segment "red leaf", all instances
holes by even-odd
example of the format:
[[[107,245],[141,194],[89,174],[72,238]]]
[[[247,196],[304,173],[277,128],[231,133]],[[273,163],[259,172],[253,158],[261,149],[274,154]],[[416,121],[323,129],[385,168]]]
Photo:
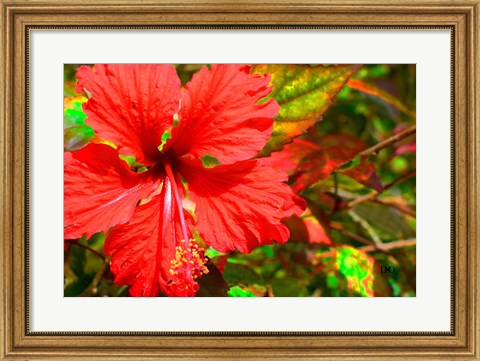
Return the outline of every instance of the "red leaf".
[[[354,179],[360,183],[368,187],[377,191],[377,192],[381,192],[383,188],[380,179],[377,175],[375,166],[371,163],[365,158],[362,158],[360,164],[349,170],[341,171],[344,174]]]
[[[332,171],[346,162],[353,159],[358,153],[367,148],[367,145],[363,141],[356,137],[344,134],[332,134],[332,135],[323,136],[320,144],[327,148],[326,152],[331,154],[328,155],[333,161],[334,166]],[[367,157],[361,157],[360,162],[351,169],[337,170],[360,183],[379,192],[382,190],[381,182],[376,173],[376,169],[373,163],[369,162]],[[337,154],[334,156],[330,155],[333,153]]]
[[[269,165],[275,169],[286,171],[288,175],[292,175],[297,172],[297,168],[302,160],[314,152],[320,149],[312,143],[306,142],[299,138],[295,138],[292,143],[286,145],[281,151],[273,152],[269,157],[265,158]]]
[[[303,240],[310,243],[330,245],[334,243],[331,236],[330,220],[326,213],[317,205],[309,203],[309,208],[307,208],[300,218],[299,216],[298,218],[301,223],[301,226],[297,220],[297,227],[301,227],[304,231],[305,236]],[[294,218],[296,216],[292,216],[290,219]]]
[[[196,206],[195,213],[198,219],[197,227],[206,243],[221,252],[226,252],[238,250],[244,253],[250,253],[254,247],[265,244],[272,244],[274,240],[280,243],[286,242],[289,237],[289,232],[285,225],[281,224],[279,220],[294,214],[300,215],[305,208],[305,201],[293,194],[289,186],[281,182],[286,179],[286,175],[263,164],[258,160],[253,160],[238,162],[232,165],[223,165],[208,169],[202,168],[200,161],[184,160],[177,165],[189,186],[189,193]]]
[[[307,139],[295,139],[292,143],[285,146],[284,150],[273,153],[268,161],[271,165],[277,169],[284,169],[288,171],[293,182],[292,187],[297,194],[321,180],[326,179],[330,176],[333,171],[338,171],[343,173],[363,184],[378,191],[381,190],[381,183],[375,172],[375,168],[373,164],[369,163],[367,159],[362,158],[360,163],[351,169],[343,170],[337,169],[341,166],[355,157],[358,153],[367,148],[366,144],[361,140],[355,137],[344,134],[330,134],[322,136],[314,136],[310,135]]]
[[[300,217],[293,215],[282,222],[289,228],[291,234],[291,238],[297,241],[318,244],[332,245],[333,243],[329,234],[329,230],[324,227],[314,216],[310,215]]]
[[[332,245],[333,243],[329,234],[329,230],[323,225],[313,216],[307,216],[303,218],[309,237],[309,243],[319,244]]]
[[[162,134],[173,124],[173,115],[178,112],[181,89],[180,81],[173,66],[169,65],[141,64],[99,64],[92,68],[85,66],[80,67],[77,74],[78,83],[75,90],[79,93],[85,92],[92,97],[84,105],[84,110],[88,117],[86,121],[101,137],[115,143],[120,153],[125,155],[134,156],[138,162],[147,165],[153,164],[159,153],[157,148],[162,142]]]
[[[109,146],[100,144],[90,144],[75,152],[65,152],[64,157],[64,238],[74,239],[86,234],[87,238],[99,231],[106,232],[114,225],[125,223],[130,219],[139,200],[147,197],[158,187],[159,181],[152,177],[154,170],[140,174],[132,172],[125,162],[118,157],[118,152]]]
[[[290,239],[297,242],[308,242],[309,238],[308,232],[305,224],[302,218],[296,215],[293,215],[289,217],[282,220],[282,223],[286,225],[290,232]]]
[[[269,76],[250,75],[239,65],[212,65],[211,70],[204,68],[194,75],[192,81],[186,85],[183,93],[181,110],[179,116],[179,125],[172,130],[172,138],[165,147],[176,156],[188,154],[198,158],[207,155],[215,157],[222,163],[232,163],[236,161],[248,159],[257,154],[263,147],[271,134],[273,123],[273,117],[277,114],[279,107],[273,99],[263,103],[257,104],[259,100],[269,94],[271,89],[268,85],[270,80]]]

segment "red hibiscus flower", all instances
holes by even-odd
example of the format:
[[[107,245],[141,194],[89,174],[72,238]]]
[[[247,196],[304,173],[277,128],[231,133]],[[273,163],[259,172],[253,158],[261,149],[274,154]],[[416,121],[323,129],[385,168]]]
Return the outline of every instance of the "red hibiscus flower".
[[[265,144],[272,132],[273,119],[280,107],[273,99],[258,102],[270,93],[269,77],[249,74],[249,68],[236,65],[216,65],[200,70],[183,89],[173,65],[96,65],[93,69],[84,65],[78,69],[76,92],[88,94],[89,100],[84,105],[88,123],[100,137],[114,143],[116,148],[103,144],[92,143],[75,152],[66,152],[64,156],[65,168],[65,238],[88,237],[97,232],[108,232],[104,248],[105,253],[111,256],[111,268],[117,285],[129,285],[131,296],[157,296],[160,291],[170,296],[194,296],[199,287],[196,279],[208,271],[204,253],[193,237],[195,228],[206,244],[222,252],[238,251],[248,253],[259,245],[288,241],[289,231],[279,220],[294,214],[300,215],[306,206],[304,200],[294,195],[285,183],[286,174],[272,168],[260,159],[252,159]],[[211,168],[203,167],[202,157],[207,155],[215,158],[222,164]],[[120,156],[134,156],[142,172],[133,170]],[[183,208],[186,198],[195,204],[194,216]]]

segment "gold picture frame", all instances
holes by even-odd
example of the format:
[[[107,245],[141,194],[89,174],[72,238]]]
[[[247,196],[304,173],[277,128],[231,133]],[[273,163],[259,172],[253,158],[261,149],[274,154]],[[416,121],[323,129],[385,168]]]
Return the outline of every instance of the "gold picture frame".
[[[479,67],[479,0],[453,2],[436,0],[423,0],[399,2],[388,0],[336,0],[325,2],[318,0],[266,0],[261,3],[244,1],[162,1],[106,0],[100,1],[86,0],[75,4],[67,0],[0,0],[2,11],[2,48],[0,63],[3,78],[0,102],[1,126],[1,208],[2,230],[0,248],[2,270],[0,280],[1,334],[0,359],[102,359],[106,360],[176,358],[189,359],[272,358],[293,359],[299,357],[310,359],[366,360],[379,359],[447,359],[480,360],[479,255],[478,208],[480,202],[477,175],[479,167],[479,79],[476,71]],[[84,333],[34,332],[29,331],[28,288],[28,227],[29,105],[28,48],[29,30],[45,28],[147,28],[156,26],[219,28],[241,28],[245,26],[274,29],[288,26],[300,28],[317,27],[377,29],[450,29],[452,36],[452,116],[454,129],[451,146],[453,158],[452,175],[453,216],[452,269],[452,327],[450,332],[306,332],[287,333],[249,332],[179,332],[175,333],[123,332]]]

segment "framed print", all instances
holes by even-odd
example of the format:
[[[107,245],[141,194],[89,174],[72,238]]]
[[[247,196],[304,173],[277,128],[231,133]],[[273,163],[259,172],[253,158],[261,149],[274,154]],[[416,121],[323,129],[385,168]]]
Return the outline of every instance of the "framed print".
[[[321,1],[287,2],[148,2],[110,1],[75,4],[60,0],[47,3],[40,1],[2,1],[2,146],[2,198],[1,357],[5,360],[22,358],[105,359],[209,358],[406,359],[479,359],[478,282],[478,103],[478,1],[413,3]]]

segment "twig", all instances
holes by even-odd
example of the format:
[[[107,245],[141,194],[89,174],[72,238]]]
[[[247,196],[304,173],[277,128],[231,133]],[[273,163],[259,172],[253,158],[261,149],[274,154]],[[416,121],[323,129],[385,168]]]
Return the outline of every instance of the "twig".
[[[338,187],[338,177],[336,172],[334,172],[333,175],[335,192],[334,197],[334,205],[331,211],[331,214],[335,213],[338,209],[340,201],[339,203],[339,201],[340,199],[338,195],[339,188]]]
[[[84,296],[91,294],[95,295],[99,292],[98,291],[97,287],[101,279],[108,268],[110,264],[110,257],[106,257],[108,258],[105,258],[103,263],[102,265],[96,274],[90,285],[82,294]]]
[[[285,258],[283,254],[282,255],[281,251],[280,249],[277,253],[278,259],[283,266],[287,272],[291,274],[292,272],[292,270],[289,263]]]
[[[354,239],[359,242],[367,245],[374,246],[375,246],[375,243],[365,238],[344,229],[341,223],[332,221],[331,223],[330,221],[330,228],[335,230],[339,232],[343,235],[350,238]]]
[[[405,240],[398,240],[386,243],[379,245],[372,244],[370,245],[357,248],[360,251],[365,252],[380,251],[385,253],[389,256],[391,250],[403,248],[412,246],[416,245],[416,239],[407,239]],[[319,259],[335,257],[337,253],[334,249],[333,251],[324,252],[320,254],[316,255],[316,259]],[[316,267],[325,266],[321,264]]]
[[[377,144],[357,154],[357,156],[368,156],[372,154],[376,153],[380,150],[389,146],[390,145],[395,143],[415,133],[416,131],[416,125],[414,125],[396,134]]]
[[[392,182],[384,186],[381,192],[374,191],[363,196],[357,198],[347,203],[347,205],[343,208],[351,208],[360,203],[367,201],[372,200],[386,190],[416,175],[416,171],[412,171],[398,178]]]
[[[371,245],[358,248],[362,251],[367,252],[376,251],[380,249],[383,251],[389,251],[394,249],[407,247],[411,246],[416,245],[416,239],[408,239],[404,240],[399,240],[381,244],[382,245],[374,245],[376,246]]]
[[[66,242],[78,246],[87,250],[93,253],[99,257],[103,260],[105,260],[105,256],[100,253],[92,248],[82,244],[75,240],[67,239]]]
[[[402,213],[415,218],[416,217],[416,213],[412,210],[409,208],[405,206],[401,206],[392,202],[379,198],[373,198],[372,202],[383,205],[389,207],[394,208]]]
[[[391,145],[408,137],[416,132],[416,125],[414,125],[390,137],[379,143],[356,154],[352,157],[336,167],[336,169],[340,169],[342,167],[346,165],[354,159],[358,157],[366,157],[379,152],[381,150]]]
[[[322,271],[325,267],[326,265],[322,263],[319,263],[321,264],[316,265],[314,269],[312,271],[310,275],[311,279],[312,278]],[[318,256],[317,255],[317,259],[323,258],[334,257],[335,257],[336,253],[337,252],[325,252]]]
[[[377,244],[370,240],[361,236],[344,229],[341,223],[340,223],[333,221],[329,223],[331,228],[336,230],[345,236],[353,239],[359,242],[367,245],[378,251],[385,253],[387,255],[389,255],[389,252],[388,252],[381,247],[382,244]]]

